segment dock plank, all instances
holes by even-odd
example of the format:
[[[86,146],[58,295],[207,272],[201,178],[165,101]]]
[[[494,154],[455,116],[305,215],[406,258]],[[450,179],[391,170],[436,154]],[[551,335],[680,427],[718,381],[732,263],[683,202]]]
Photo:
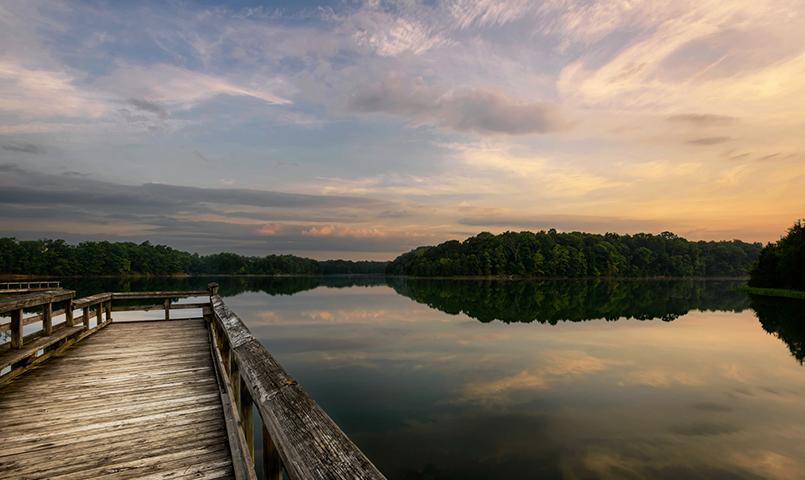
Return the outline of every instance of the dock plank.
[[[0,479],[142,478],[151,479],[205,478],[226,479],[233,478],[232,464],[218,387],[208,347],[208,334],[202,320],[174,320],[169,322],[115,323],[0,388],[0,473]]]

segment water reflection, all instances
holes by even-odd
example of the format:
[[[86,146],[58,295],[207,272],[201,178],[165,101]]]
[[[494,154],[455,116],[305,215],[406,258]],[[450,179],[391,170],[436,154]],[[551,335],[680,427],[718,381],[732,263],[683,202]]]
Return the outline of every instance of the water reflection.
[[[751,307],[755,312],[763,329],[785,342],[793,356],[802,364],[805,359],[805,301],[801,300],[782,298],[773,298],[753,295],[751,301]]]
[[[747,295],[735,289],[742,283],[733,281],[676,280],[637,281],[571,280],[538,282],[532,281],[470,280],[464,281],[429,279],[410,279],[396,278],[389,281],[396,292],[418,302],[451,314],[463,313],[482,322],[497,320],[505,322],[537,322],[554,324],[560,321],[579,321],[595,319],[617,320],[623,318],[632,318],[642,320],[660,319],[670,321],[693,310],[743,311],[748,305]]]

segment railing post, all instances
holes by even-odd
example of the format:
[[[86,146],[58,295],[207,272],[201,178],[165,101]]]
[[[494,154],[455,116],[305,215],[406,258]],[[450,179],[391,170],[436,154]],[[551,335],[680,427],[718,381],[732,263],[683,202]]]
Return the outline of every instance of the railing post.
[[[228,379],[233,390],[233,395],[236,399],[237,403],[241,401],[240,392],[241,389],[240,374],[238,366],[236,362],[232,362],[230,358],[229,365]]]
[[[277,450],[263,422],[262,433],[262,447],[263,471],[265,480],[281,480],[282,476],[281,461]]]
[[[73,299],[67,299],[65,306],[65,318],[66,316],[65,322],[67,327],[71,327],[74,326],[73,305]]]
[[[164,311],[165,309],[164,318],[166,320],[170,320],[170,316],[171,298],[170,300],[169,298],[164,300]]]
[[[53,330],[52,325],[52,303],[46,303],[43,307],[43,330],[45,335],[51,335]]]
[[[224,336],[225,334],[221,336],[221,346],[220,350],[222,355],[222,359],[224,364],[224,368],[227,375],[231,378],[231,374],[232,370],[231,364],[229,344]],[[233,385],[234,389],[238,386]]]
[[[239,385],[239,411],[241,422],[241,426],[249,451],[250,457],[254,460],[253,424],[253,417],[252,413],[253,409],[252,400],[249,390],[244,380],[240,378]]]
[[[103,316],[102,307],[102,303],[98,303],[95,307],[96,307],[96,322],[97,326],[98,326],[102,325],[103,321],[102,314]]]
[[[106,321],[111,323],[112,319],[111,315],[112,309],[112,303],[110,299],[109,301],[105,303],[105,309]]]
[[[23,318],[23,309],[21,308],[11,312],[11,344],[12,348],[20,349],[23,345],[24,341],[22,320]]]
[[[90,310],[89,306],[85,306],[87,307],[83,307],[83,321],[84,327],[87,331],[90,327]]]
[[[210,294],[211,297],[214,296],[218,295],[219,288],[219,284],[215,282],[212,282],[208,284],[208,290]]]

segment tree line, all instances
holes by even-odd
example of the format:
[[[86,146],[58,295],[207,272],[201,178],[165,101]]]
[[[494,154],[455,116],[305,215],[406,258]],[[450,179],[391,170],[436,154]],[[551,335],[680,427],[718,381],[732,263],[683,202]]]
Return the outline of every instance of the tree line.
[[[61,240],[43,240],[23,241],[12,238],[0,238],[0,273],[68,276],[205,274],[259,275],[383,274],[413,276],[510,276],[533,277],[669,277],[718,276],[733,277],[746,275],[760,254],[763,245],[738,241],[689,241],[671,233],[624,235],[612,234],[562,233],[552,230],[536,232],[507,232],[497,235],[485,232],[460,242],[454,240],[430,247],[420,247],[399,256],[393,262],[333,260],[322,261],[291,255],[245,256],[233,253],[198,255],[161,245],[127,242],[89,241],[73,245]],[[767,246],[757,268],[757,281],[772,286],[802,282],[802,268],[797,278],[791,271],[792,259],[802,259],[801,249],[803,225],[799,222],[790,235],[794,239]]]
[[[762,249],[762,244],[737,241],[689,241],[672,233],[624,235],[609,233],[603,235],[577,232],[562,233],[552,230],[536,232],[507,232],[497,235],[485,232],[462,241],[450,241],[434,246],[417,248],[396,258],[387,268],[387,274],[414,276],[511,276],[534,277],[677,277],[713,276],[734,277],[747,275]]]
[[[798,220],[779,241],[769,244],[762,249],[757,262],[752,270],[749,285],[753,287],[790,289],[797,290],[805,290],[805,222]]]
[[[232,253],[222,253],[207,255],[193,254],[162,245],[154,245],[147,241],[142,243],[124,242],[90,241],[72,245],[62,240],[43,240],[23,241],[12,238],[0,238],[0,273],[17,274],[72,276],[115,275],[231,274],[236,275],[304,275],[337,274],[383,274],[388,262],[335,260],[322,261],[291,255],[245,256]]]

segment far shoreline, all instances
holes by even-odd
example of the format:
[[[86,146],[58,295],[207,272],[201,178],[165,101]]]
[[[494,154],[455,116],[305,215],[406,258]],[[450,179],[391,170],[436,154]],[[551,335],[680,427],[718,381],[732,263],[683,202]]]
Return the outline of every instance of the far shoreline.
[[[755,287],[751,287],[747,285],[739,288],[741,290],[751,295],[782,298],[787,298],[805,300],[805,291],[788,289]]]
[[[44,275],[22,274],[0,274],[0,282],[7,282],[68,279],[145,279],[172,278],[176,279],[220,277],[229,278],[311,278],[334,277],[387,278],[433,280],[535,281],[578,280],[619,280],[642,281],[685,280],[742,281],[748,281],[750,276],[636,276],[587,276],[579,277],[557,276],[480,275],[436,276],[390,275],[381,273],[285,274],[219,274],[215,273],[193,274],[186,273],[166,274],[145,274],[134,273],[130,274],[80,275]],[[774,290],[772,289],[755,289],[759,290]]]

